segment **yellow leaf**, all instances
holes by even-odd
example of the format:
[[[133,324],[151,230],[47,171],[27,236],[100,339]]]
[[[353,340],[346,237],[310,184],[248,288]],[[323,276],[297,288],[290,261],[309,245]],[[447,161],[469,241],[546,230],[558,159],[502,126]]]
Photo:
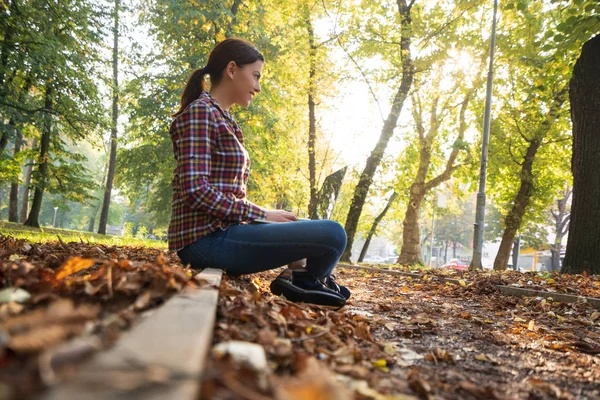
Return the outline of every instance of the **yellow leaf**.
[[[375,361],[372,363],[375,368],[383,372],[389,372],[389,368],[387,367],[387,363],[385,359],[380,359],[376,361]]]
[[[485,354],[479,354],[475,356],[475,360],[476,359],[480,361],[489,361],[489,360]]]
[[[459,279],[459,282],[460,286],[464,287],[468,286],[467,285],[465,281],[461,279],[460,281]]]
[[[310,335],[312,331],[312,327],[306,327],[306,331],[308,335],[309,334]]]
[[[550,278],[546,280],[546,283],[549,284],[555,284],[555,280],[552,278]]]
[[[530,320],[528,326],[528,330],[533,331],[535,328],[535,324],[534,320]]]
[[[381,359],[377,360],[372,363],[374,367],[378,368],[387,366],[387,361],[384,359]]]
[[[93,259],[86,259],[79,257],[72,257],[56,271],[55,278],[59,280],[63,279],[68,276],[91,267],[96,263]]]

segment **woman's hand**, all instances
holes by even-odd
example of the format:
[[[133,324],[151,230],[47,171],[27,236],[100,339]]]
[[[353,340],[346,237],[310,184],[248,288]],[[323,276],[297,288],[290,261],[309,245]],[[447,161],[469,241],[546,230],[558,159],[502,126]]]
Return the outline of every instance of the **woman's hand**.
[[[268,210],[266,219],[267,221],[276,222],[289,222],[298,221],[298,218],[294,213],[283,210]]]

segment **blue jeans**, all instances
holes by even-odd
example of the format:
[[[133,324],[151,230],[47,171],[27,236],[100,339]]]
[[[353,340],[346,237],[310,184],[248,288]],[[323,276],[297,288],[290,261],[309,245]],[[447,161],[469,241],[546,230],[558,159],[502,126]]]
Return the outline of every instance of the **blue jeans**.
[[[217,231],[194,242],[177,253],[184,264],[191,264],[191,268],[203,268],[210,267],[224,270],[231,275],[251,274],[276,268],[307,258],[306,269],[318,278],[329,276],[337,264],[346,246],[346,234],[343,227],[337,222],[329,220],[314,220],[283,223],[234,225],[223,231]]]

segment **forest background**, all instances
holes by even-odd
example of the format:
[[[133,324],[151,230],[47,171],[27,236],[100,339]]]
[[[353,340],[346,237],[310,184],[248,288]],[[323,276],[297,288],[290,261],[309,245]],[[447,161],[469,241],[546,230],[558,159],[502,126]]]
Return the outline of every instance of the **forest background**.
[[[233,113],[244,132],[252,163],[248,198],[263,207],[288,209],[305,218],[315,210],[323,178],[345,166],[349,167],[331,217],[344,225],[350,240],[344,259],[349,259],[354,239],[376,233],[396,244],[401,263],[421,262],[435,214],[437,245],[450,248],[471,246],[492,16],[493,2],[462,0],[333,1],[233,0],[110,0],[0,0],[0,218],[33,226],[49,226],[106,233],[107,225],[125,227],[126,235],[164,237],[169,220],[174,161],[168,129],[185,83],[192,70],[205,65],[211,47],[231,35],[251,40],[267,58],[260,92],[248,109],[234,108]],[[523,245],[538,248],[549,245],[557,262],[569,218],[572,138],[567,86],[582,44],[600,30],[600,4],[592,0],[518,0],[499,2],[488,180],[486,239],[501,241],[494,267],[506,268],[514,238],[521,237]],[[440,198],[448,199],[440,208]]]

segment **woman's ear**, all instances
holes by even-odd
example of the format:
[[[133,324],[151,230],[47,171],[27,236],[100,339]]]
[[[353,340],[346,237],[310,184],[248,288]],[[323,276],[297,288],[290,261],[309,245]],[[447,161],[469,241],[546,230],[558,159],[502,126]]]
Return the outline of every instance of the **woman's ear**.
[[[234,74],[236,67],[237,69],[237,63],[236,65],[235,61],[230,61],[227,65],[226,69],[225,69],[227,76],[231,79],[233,79]]]

